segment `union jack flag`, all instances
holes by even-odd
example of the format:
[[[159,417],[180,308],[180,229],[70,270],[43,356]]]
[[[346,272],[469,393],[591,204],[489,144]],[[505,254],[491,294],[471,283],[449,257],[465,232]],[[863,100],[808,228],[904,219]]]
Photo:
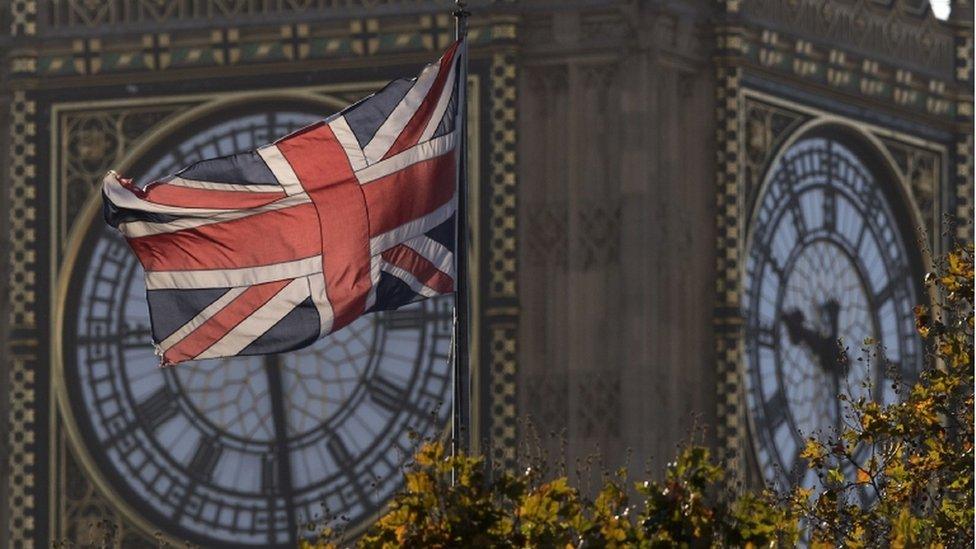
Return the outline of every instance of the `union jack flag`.
[[[123,234],[144,268],[153,339],[164,366],[195,359],[284,352],[303,347],[370,312],[393,309],[417,300],[453,292],[456,193],[460,143],[464,45],[460,40],[413,79],[400,79],[337,114],[254,151],[202,161],[142,188],[111,171],[103,180],[104,218]]]

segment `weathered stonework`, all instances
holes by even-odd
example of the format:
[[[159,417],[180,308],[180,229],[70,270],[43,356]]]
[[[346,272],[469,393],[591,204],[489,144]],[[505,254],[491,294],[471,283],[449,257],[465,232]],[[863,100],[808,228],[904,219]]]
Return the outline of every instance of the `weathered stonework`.
[[[533,432],[566,437],[565,463],[600,448],[609,466],[625,454],[658,470],[698,423],[738,476],[756,480],[743,393],[742,271],[751,211],[771,161],[806,123],[832,121],[868,135],[905,189],[912,222],[926,229],[932,251],[973,238],[972,3],[957,0],[949,23],[936,21],[922,0],[723,0],[716,2],[485,0],[472,2],[472,63],[481,67],[479,117],[490,130],[478,143],[483,158],[478,193],[478,405],[475,415],[482,451],[503,467],[516,465]],[[388,66],[424,62],[454,38],[450,0],[330,1],[133,0],[44,2],[11,0],[8,18],[6,158],[8,298],[1,313],[9,325],[0,360],[8,403],[8,521],[0,546],[45,546],[59,538],[89,543],[107,527],[116,528],[133,547],[152,542],[152,529],[127,519],[111,495],[100,491],[65,435],[48,376],[54,359],[52,305],[61,252],[80,231],[77,220],[101,173],[201,99],[127,107],[120,102],[131,97],[209,94],[211,84],[231,82],[242,93],[262,87],[261,78],[290,78],[298,89],[354,73],[371,78]],[[362,91],[346,89],[334,95],[349,103]],[[53,460],[42,459],[37,450],[50,441]],[[69,101],[85,107],[60,111],[51,107]],[[954,229],[942,234],[943,217],[951,217]],[[548,451],[561,451],[557,443],[542,442]]]

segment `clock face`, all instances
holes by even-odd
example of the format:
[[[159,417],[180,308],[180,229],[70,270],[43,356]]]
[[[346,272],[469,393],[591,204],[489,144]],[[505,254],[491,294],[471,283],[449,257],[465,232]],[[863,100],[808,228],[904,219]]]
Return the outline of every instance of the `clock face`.
[[[913,308],[918,302],[915,272],[891,204],[880,186],[896,183],[878,180],[853,151],[839,141],[820,136],[799,140],[771,167],[763,194],[759,197],[747,253],[744,292],[744,314],[746,323],[745,390],[757,458],[767,480],[782,483],[801,480],[811,486],[814,478],[799,479],[795,474],[805,469],[798,456],[808,435],[827,433],[841,426],[843,409],[836,395],[843,393],[891,402],[895,397],[890,376],[893,371],[909,382],[921,367],[921,345],[914,328]],[[866,338],[877,340],[883,359],[858,361]],[[840,351],[839,340],[850,349],[846,355]]]
[[[299,528],[325,514],[343,517],[352,530],[376,514],[400,482],[400,465],[413,453],[417,435],[439,436],[450,414],[451,375],[448,357],[451,340],[452,298],[447,296],[419,302],[399,310],[368,315],[306,349],[280,355],[193,362],[161,370],[152,346],[142,269],[122,238],[98,219],[93,223],[75,268],[66,315],[64,360],[69,403],[90,455],[111,486],[145,519],[174,536],[208,546],[295,546]],[[241,116],[209,126],[156,157],[142,173],[154,176],[170,173],[194,161],[248,150],[318,119],[304,112],[275,112]]]

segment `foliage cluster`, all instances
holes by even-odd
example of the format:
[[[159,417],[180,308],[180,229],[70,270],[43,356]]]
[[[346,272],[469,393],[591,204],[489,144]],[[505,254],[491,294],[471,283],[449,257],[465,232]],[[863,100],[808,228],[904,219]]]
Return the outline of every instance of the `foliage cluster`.
[[[464,454],[448,455],[439,441],[422,445],[411,468],[405,474],[405,486],[391,503],[385,515],[356,543],[361,548],[409,547],[660,547],[699,545],[706,540],[717,546],[765,545],[797,541],[796,522],[770,493],[747,494],[730,502],[719,493],[725,475],[703,447],[687,446],[673,463],[668,464],[664,480],[636,483],[631,491],[623,469],[605,477],[603,487],[593,499],[584,497],[565,476],[546,480],[538,469],[529,468],[519,473],[498,470],[490,476],[483,458]],[[328,539],[336,533],[327,530],[318,542],[304,542],[302,546],[322,548],[338,546]]]
[[[933,362],[911,386],[895,386],[904,398],[885,406],[863,397],[838,396],[849,406],[844,428],[832,436],[810,438],[802,455],[818,473],[824,488],[815,494],[809,487],[797,489],[793,499],[794,506],[807,518],[813,543],[857,547],[876,546],[881,540],[895,547],[922,546],[973,546],[973,462],[973,321],[973,251],[971,247],[954,249],[925,281],[936,294],[936,307],[916,306],[916,326],[920,335],[930,343]]]
[[[930,346],[933,367],[926,368],[916,380],[894,382],[898,400],[884,405],[864,396],[840,395],[845,413],[841,430],[811,435],[802,455],[820,479],[817,486],[797,487],[786,493],[732,491],[723,469],[703,447],[688,446],[668,465],[662,481],[630,482],[624,470],[606,475],[597,496],[589,499],[564,476],[548,479],[541,469],[531,467],[521,472],[490,471],[481,456],[449,455],[438,441],[423,444],[405,475],[405,487],[395,496],[383,516],[354,543],[363,548],[412,547],[725,547],[792,546],[803,540],[814,547],[918,546],[959,547],[973,546],[973,249],[954,249],[925,281],[936,295],[935,306],[916,308],[917,330]],[[318,540],[302,542],[303,549],[336,547],[341,534],[324,527]],[[865,340],[868,359],[884,360],[874,341]]]

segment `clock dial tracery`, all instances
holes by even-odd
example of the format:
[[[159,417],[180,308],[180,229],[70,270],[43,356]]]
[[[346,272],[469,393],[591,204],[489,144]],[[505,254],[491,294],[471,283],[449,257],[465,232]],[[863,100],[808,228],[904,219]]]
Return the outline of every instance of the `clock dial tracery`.
[[[909,381],[920,368],[922,356],[911,310],[918,300],[912,261],[889,201],[874,173],[845,143],[828,137],[805,137],[791,146],[769,170],[768,182],[757,202],[746,264],[743,306],[746,325],[746,398],[757,459],[767,480],[783,483],[798,480],[792,473],[802,470],[799,458],[804,436],[839,427],[843,411],[836,396],[842,392],[888,402],[896,398],[887,375],[892,369]],[[883,350],[883,359],[866,362],[856,361],[864,339],[875,339]],[[851,349],[846,354],[839,344]]]
[[[209,546],[293,546],[298,526],[321,515],[324,508],[346,517],[353,529],[378,511],[399,482],[399,467],[415,446],[411,433],[437,434],[449,418],[450,380],[451,298],[424,300],[400,310],[367,315],[310,347],[283,355],[202,361],[159,370],[151,341],[142,269],[121,237],[97,221],[73,276],[68,311],[78,311],[66,320],[64,357],[69,402],[88,449],[98,466],[131,507],[174,535]],[[248,150],[318,119],[304,112],[288,111],[239,116],[210,125],[174,146],[140,173],[156,175],[170,173],[196,160]]]

